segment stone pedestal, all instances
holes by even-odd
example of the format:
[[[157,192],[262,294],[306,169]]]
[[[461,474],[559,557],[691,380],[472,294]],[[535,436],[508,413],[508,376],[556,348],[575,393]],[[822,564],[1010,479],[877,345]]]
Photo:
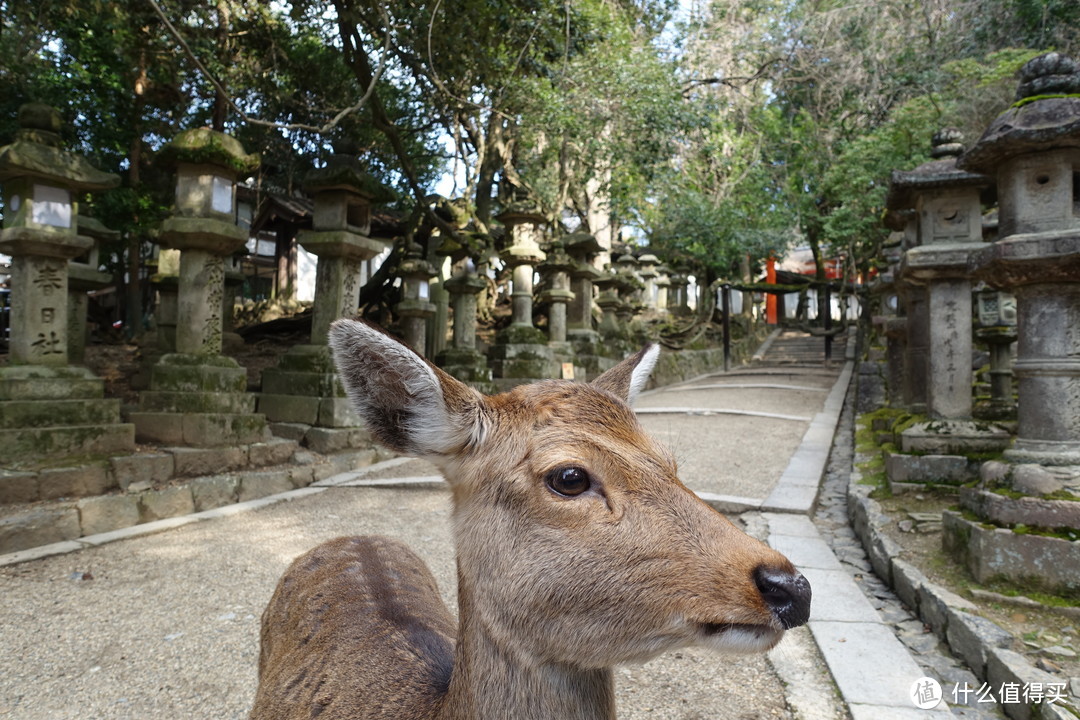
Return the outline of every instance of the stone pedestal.
[[[63,149],[60,138],[60,118],[53,108],[32,103],[19,109],[20,128],[13,143],[0,149],[0,181],[3,185],[5,213],[0,239],[0,252],[12,256],[9,365],[0,369],[0,464],[7,466],[58,459],[67,456],[131,451],[134,447],[133,426],[119,422],[119,400],[104,400],[104,384],[85,369],[69,367],[69,260],[87,252],[94,243],[89,237],[77,235],[78,207],[74,194],[114,187],[120,178],[94,169],[82,158]]]
[[[175,214],[163,222],[157,242],[165,248],[180,251],[176,309],[176,352],[162,356],[151,370],[150,389],[140,392],[138,411],[129,414],[140,440],[152,443],[201,447],[258,442],[268,435],[264,416],[254,414],[255,398],[247,393],[247,372],[235,360],[222,356],[225,259],[246,245],[247,232],[235,224],[235,183],[238,176],[251,172],[258,164],[257,156],[247,155],[235,138],[203,128],[180,133],[161,153],[162,160],[175,168],[177,184]]]
[[[353,317],[358,309],[361,263],[385,250],[384,242],[369,237],[371,202],[387,198],[384,190],[364,172],[355,156],[347,151],[332,155],[325,167],[312,171],[305,180],[305,190],[314,195],[313,230],[300,232],[298,240],[304,249],[318,257],[311,334],[308,344],[294,346],[281,357],[278,366],[264,370],[258,408],[271,422],[316,426],[349,438],[354,435],[350,429],[363,424],[354,413],[337,376],[328,342],[329,327],[336,319]]]

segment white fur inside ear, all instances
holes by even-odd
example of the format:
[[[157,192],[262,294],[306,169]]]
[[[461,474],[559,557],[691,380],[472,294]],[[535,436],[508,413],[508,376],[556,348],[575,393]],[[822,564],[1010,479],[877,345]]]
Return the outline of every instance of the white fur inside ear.
[[[640,392],[644,389],[657,362],[660,354],[660,344],[652,344],[645,351],[640,361],[634,368],[631,377],[628,394],[627,403],[632,406]]]

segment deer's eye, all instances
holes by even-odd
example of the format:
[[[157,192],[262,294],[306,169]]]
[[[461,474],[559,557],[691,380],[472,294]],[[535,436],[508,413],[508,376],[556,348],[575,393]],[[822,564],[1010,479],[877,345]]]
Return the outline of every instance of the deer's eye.
[[[588,490],[592,484],[588,473],[584,469],[577,467],[564,467],[549,472],[546,478],[546,483],[551,490],[563,496],[576,496]]]

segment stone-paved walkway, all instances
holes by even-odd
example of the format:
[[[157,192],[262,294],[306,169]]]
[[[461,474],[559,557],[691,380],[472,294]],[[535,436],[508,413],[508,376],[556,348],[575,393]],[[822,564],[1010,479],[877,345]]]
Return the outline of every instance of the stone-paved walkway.
[[[244,718],[254,694],[259,617],[280,573],[292,558],[322,540],[343,534],[382,533],[403,538],[430,563],[446,601],[454,608],[455,578],[447,524],[449,496],[433,468],[419,461],[399,459],[325,480],[317,486],[105,537],[89,549],[0,567],[0,716],[30,720],[74,718]],[[774,337],[763,360],[750,367],[643,394],[638,403],[644,425],[675,449],[685,482],[711,504],[740,519],[747,530],[786,552],[811,580],[815,594],[810,626],[794,631],[768,656],[724,657],[696,650],[670,653],[647,664],[617,669],[620,718],[778,718],[880,720],[933,717],[912,707],[907,695],[911,682],[924,673],[948,680],[967,678],[872,576],[846,521],[842,493],[850,463],[850,418],[840,418],[851,367],[843,362],[843,344],[834,345],[834,364],[826,370],[805,338],[788,333]],[[826,477],[816,520],[810,520],[822,476]],[[834,434],[839,439],[827,469]]]

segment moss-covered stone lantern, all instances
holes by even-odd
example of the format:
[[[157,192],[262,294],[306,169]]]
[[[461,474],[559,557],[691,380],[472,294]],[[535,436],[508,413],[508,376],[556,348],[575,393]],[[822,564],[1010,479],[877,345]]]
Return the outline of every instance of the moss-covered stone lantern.
[[[352,409],[337,378],[328,343],[329,326],[337,319],[354,316],[358,310],[362,262],[382,253],[388,244],[369,235],[372,204],[392,199],[392,193],[366,172],[351,142],[339,141],[325,166],[308,172],[303,187],[314,199],[313,229],[301,231],[297,239],[304,249],[318,257],[311,330],[309,343],[294,346],[280,358],[278,367],[264,370],[259,409],[270,421],[308,425],[327,429],[319,433],[319,438],[345,438],[324,449],[339,449],[347,447],[355,433],[350,429],[361,424]]]
[[[544,333],[533,325],[533,297],[535,268],[547,257],[541,249],[542,227],[547,218],[529,201],[519,201],[512,204],[496,217],[505,229],[506,245],[499,255],[504,264],[512,270],[512,323],[498,333],[489,355],[495,377],[513,382],[530,379],[559,377],[560,372]]]
[[[0,251],[12,256],[12,306],[10,312],[10,363],[63,367],[68,364],[68,260],[86,253],[93,245],[93,239],[78,234],[78,193],[103,190],[120,184],[118,176],[97,170],[84,158],[63,148],[60,136],[61,122],[58,111],[47,105],[32,103],[21,106],[19,113],[19,129],[13,142],[0,149],[0,182],[3,186],[5,213],[0,238]]]
[[[256,170],[259,163],[258,155],[246,153],[239,141],[226,134],[205,128],[182,131],[161,151],[160,161],[175,171],[176,187],[174,214],[163,222],[158,238],[160,246],[181,251],[177,306],[176,353],[219,356],[222,348],[223,318],[222,314],[225,274],[224,258],[244,247],[248,238],[247,231],[236,224],[236,181]]]
[[[890,183],[888,207],[915,210],[919,244],[904,251],[900,267],[901,278],[927,287],[928,347],[927,364],[927,412],[932,419],[903,431],[902,446],[905,451],[947,453],[984,452],[1003,448],[1010,438],[1001,428],[973,423],[972,318],[970,259],[983,247],[981,197],[992,184],[991,177],[957,168],[957,158],[963,150],[958,130],[946,129],[934,134],[930,161],[910,171],[893,171]]]
[[[202,447],[261,442],[267,432],[265,416],[255,413],[256,398],[247,392],[247,372],[233,359],[222,355],[226,258],[245,246],[249,233],[236,224],[236,182],[258,168],[259,156],[246,153],[237,139],[205,127],[181,132],[161,150],[158,160],[175,173],[176,191],[173,215],[163,222],[156,240],[162,248],[180,251],[176,301],[175,351],[162,356],[151,369],[150,389],[140,392],[138,411],[129,414],[141,440],[163,444]]]
[[[60,113],[45,104],[32,103],[21,106],[14,141],[0,149],[0,173],[5,209],[0,239],[0,251],[12,256],[9,365],[0,369],[0,465],[37,458],[54,460],[71,455],[116,453],[134,449],[134,427],[120,422],[119,400],[104,398],[104,382],[84,368],[69,366],[69,260],[89,252],[94,240],[78,232],[80,194],[115,187],[120,177],[94,169],[86,159],[62,147]]]

